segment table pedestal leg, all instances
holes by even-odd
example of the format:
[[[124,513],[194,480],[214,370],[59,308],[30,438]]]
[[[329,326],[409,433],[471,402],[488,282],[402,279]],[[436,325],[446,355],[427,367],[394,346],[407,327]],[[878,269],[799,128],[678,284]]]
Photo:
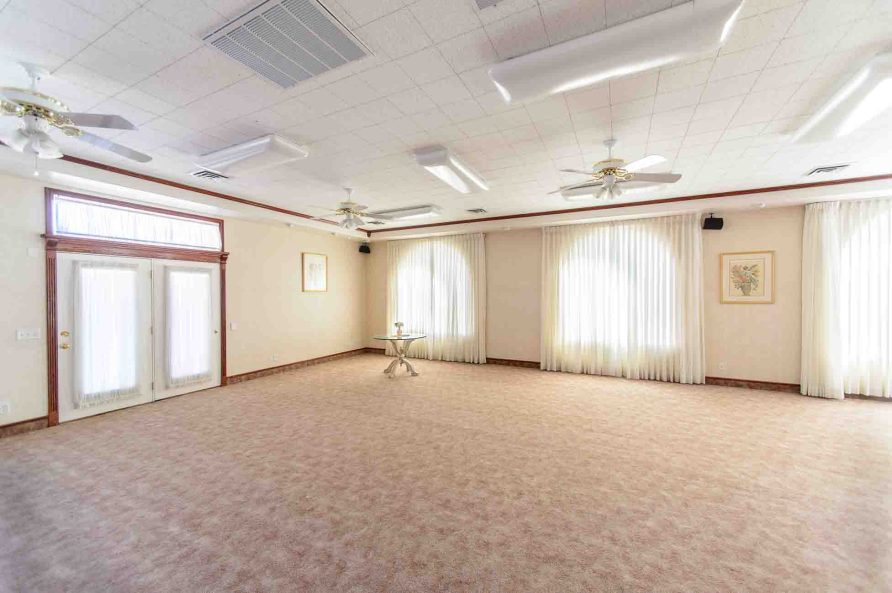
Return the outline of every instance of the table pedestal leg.
[[[396,341],[390,341],[397,358],[393,360],[384,372],[390,379],[395,378],[396,372],[400,366],[405,366],[411,376],[418,376],[418,374],[405,356],[413,340],[408,340],[404,342]]]

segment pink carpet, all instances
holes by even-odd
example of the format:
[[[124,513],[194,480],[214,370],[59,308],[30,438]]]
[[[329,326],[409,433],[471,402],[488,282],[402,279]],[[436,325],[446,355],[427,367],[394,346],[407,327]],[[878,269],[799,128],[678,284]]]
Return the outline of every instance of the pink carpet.
[[[388,361],[380,355],[363,355],[0,440],[0,591],[37,593],[72,592],[499,592],[741,593],[746,592],[892,592],[892,404],[865,400],[829,401],[788,394],[581,376],[515,368],[418,361],[419,377],[388,380],[381,372]]]

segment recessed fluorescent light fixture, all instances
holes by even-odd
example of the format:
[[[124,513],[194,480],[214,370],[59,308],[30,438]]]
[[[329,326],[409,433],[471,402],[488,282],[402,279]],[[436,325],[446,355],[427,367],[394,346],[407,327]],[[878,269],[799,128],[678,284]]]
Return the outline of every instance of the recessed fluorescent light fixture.
[[[197,167],[230,177],[250,173],[274,167],[308,157],[308,152],[306,148],[276,135],[267,135],[204,155],[195,163]]]
[[[793,142],[812,142],[842,137],[849,134],[874,118],[892,106],[892,51],[886,51],[875,56],[852,76],[828,101],[828,102],[799,128],[793,137]]]
[[[414,153],[417,162],[431,173],[458,191],[465,194],[481,190],[487,191],[489,187],[481,177],[469,167],[448,151],[445,147],[437,145],[418,149]]]
[[[686,3],[588,35],[496,64],[488,73],[507,103],[516,103],[581,88],[619,77],[630,75],[670,64],[718,49],[726,40],[743,5],[743,0],[721,0],[709,2],[699,0]]]
[[[371,215],[387,220],[405,220],[436,217],[440,215],[440,209],[434,205],[423,205],[410,207],[370,212]]]

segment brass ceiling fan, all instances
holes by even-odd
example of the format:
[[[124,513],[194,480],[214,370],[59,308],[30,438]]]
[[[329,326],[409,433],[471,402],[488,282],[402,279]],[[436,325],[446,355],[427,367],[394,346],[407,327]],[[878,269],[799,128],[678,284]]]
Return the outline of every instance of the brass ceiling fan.
[[[622,188],[644,187],[677,182],[681,178],[681,174],[667,173],[639,173],[640,170],[665,161],[664,157],[657,155],[650,155],[628,163],[621,159],[613,158],[612,153],[613,146],[617,143],[614,138],[603,141],[608,150],[608,158],[594,164],[591,171],[572,169],[561,169],[561,172],[583,174],[592,178],[584,182],[561,187],[549,194],[560,193],[566,198],[589,188],[596,189],[592,193],[598,198],[606,197],[612,199],[620,197],[623,192]]]
[[[50,133],[54,128],[66,135],[132,160],[144,163],[153,159],[149,156],[81,129],[83,127],[122,130],[136,130],[135,126],[124,118],[116,115],[71,112],[65,104],[54,98],[37,91],[37,84],[48,72],[36,65],[23,63],[23,67],[32,81],[29,89],[0,86],[0,116],[15,117],[21,120],[15,128],[0,130],[0,140],[15,151],[22,152],[27,151],[43,159],[59,159],[64,155]]]

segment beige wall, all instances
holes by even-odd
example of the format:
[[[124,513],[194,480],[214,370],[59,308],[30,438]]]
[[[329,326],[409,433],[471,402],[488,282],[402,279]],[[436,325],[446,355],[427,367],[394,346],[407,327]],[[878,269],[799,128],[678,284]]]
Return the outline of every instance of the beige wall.
[[[801,250],[804,207],[783,208],[732,212],[724,214],[724,228],[720,231],[703,231],[703,241],[707,375],[712,376],[799,384],[801,332]],[[719,255],[723,252],[756,251],[775,250],[776,292],[774,304],[756,305],[720,304],[719,299]]]
[[[364,347],[365,333],[365,256],[358,253],[358,243],[326,233],[228,218],[225,222],[226,249],[231,253],[227,267],[227,316],[238,328],[227,332],[227,371],[231,375]],[[41,235],[44,231],[44,185],[36,180],[0,175],[0,248],[3,256],[0,265],[0,376],[0,402],[10,403],[10,414],[0,416],[0,426],[47,415],[45,255]],[[329,290],[326,294],[301,292],[300,259],[302,250],[328,254]],[[41,332],[38,340],[16,341],[16,329],[36,329]]]
[[[708,376],[790,383],[799,383],[801,324],[801,239],[804,207],[784,208],[730,212],[724,215],[725,225],[723,231],[703,231],[704,260],[705,332]],[[486,233],[487,285],[487,357],[539,361],[541,276],[541,232],[538,228]],[[773,249],[776,253],[776,302],[771,305],[721,305],[718,294],[718,264],[720,252]],[[385,330],[386,243],[374,243],[372,264],[369,268],[367,317],[370,333]]]
[[[227,351],[228,374],[233,375],[364,347],[366,329],[364,300],[366,292],[363,254],[358,253],[358,243],[325,233],[241,220],[226,220],[226,248],[230,255],[227,265]],[[301,292],[301,253],[305,251],[328,255],[328,293]]]
[[[0,401],[10,404],[10,414],[0,415],[0,425],[46,416],[47,411],[47,395],[45,285],[45,252],[40,234],[44,232],[44,200],[43,187],[33,181],[0,174],[0,254],[0,371]],[[17,329],[38,329],[41,337],[36,340],[16,340]]]
[[[385,242],[371,244],[371,254],[366,255],[366,284],[368,289],[366,297],[366,325],[367,347],[383,348],[384,344],[380,341],[374,340],[372,336],[389,333],[386,320],[386,288],[387,266],[387,246]]]
[[[538,361],[540,348],[541,296],[541,268],[542,234],[540,229],[524,229],[524,230],[487,233],[486,238],[487,304],[486,340],[488,357],[530,361]]]

